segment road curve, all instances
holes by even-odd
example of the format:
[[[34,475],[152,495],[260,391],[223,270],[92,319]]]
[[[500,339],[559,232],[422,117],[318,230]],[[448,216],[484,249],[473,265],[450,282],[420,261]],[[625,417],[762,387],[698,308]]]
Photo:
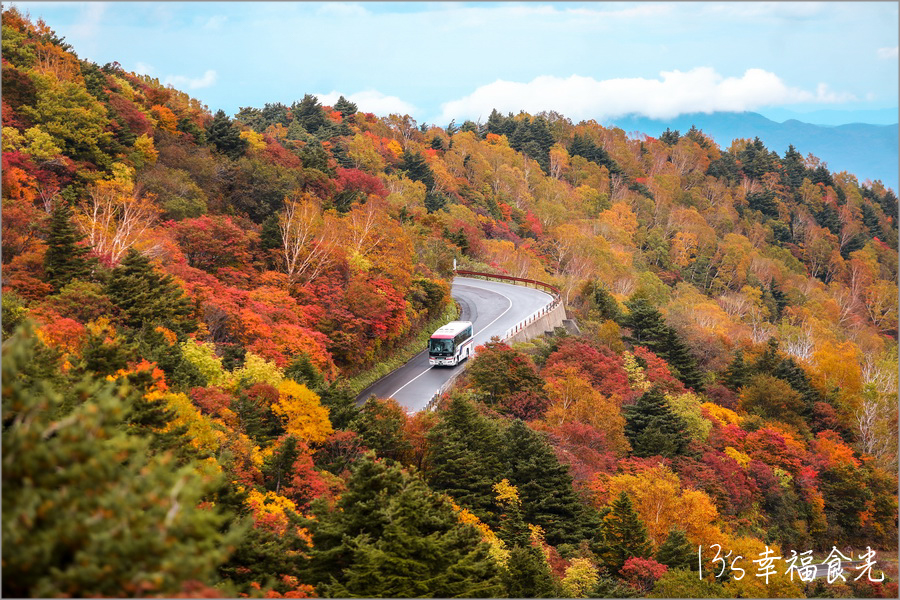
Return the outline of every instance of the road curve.
[[[459,303],[461,310],[460,320],[473,321],[475,346],[483,344],[493,336],[503,336],[506,331],[554,299],[549,294],[533,288],[472,278],[456,277],[452,283],[452,296]],[[424,349],[404,365],[366,388],[358,397],[359,403],[374,395],[382,398],[393,397],[409,411],[415,412],[423,409],[440,388],[462,366],[450,367],[429,367],[427,353]]]

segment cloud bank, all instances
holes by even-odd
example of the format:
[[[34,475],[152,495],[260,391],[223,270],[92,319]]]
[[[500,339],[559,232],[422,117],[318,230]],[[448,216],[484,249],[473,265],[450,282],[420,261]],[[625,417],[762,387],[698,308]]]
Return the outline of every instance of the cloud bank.
[[[898,59],[898,45],[893,47],[884,47],[877,50],[877,56],[881,59]]]
[[[547,110],[553,110],[575,120],[592,119],[601,120],[634,114],[660,119],[672,118],[684,113],[727,111],[749,111],[764,107],[800,103],[832,103],[856,100],[852,94],[841,94],[830,91],[825,84],[820,84],[815,92],[789,87],[776,75],[761,69],[749,69],[740,77],[724,77],[708,66],[685,71],[661,71],[659,79],[631,78],[601,80],[575,75],[565,78],[553,76],[540,76],[527,83],[499,80],[478,88],[470,95],[443,104],[438,122],[448,122],[452,119],[486,119],[493,108],[505,113],[523,110],[532,114]]]
[[[323,105],[332,106],[342,95],[348,100],[356,104],[359,111],[373,113],[379,116],[385,116],[395,113],[402,115],[412,115],[418,111],[415,106],[395,96],[386,95],[376,90],[367,90],[351,94],[341,94],[337,91],[333,91],[327,94],[314,94]]]
[[[164,84],[171,85],[176,88],[200,89],[210,87],[216,83],[218,73],[214,70],[206,70],[203,76],[199,78],[191,78],[181,75],[167,76],[164,81]]]

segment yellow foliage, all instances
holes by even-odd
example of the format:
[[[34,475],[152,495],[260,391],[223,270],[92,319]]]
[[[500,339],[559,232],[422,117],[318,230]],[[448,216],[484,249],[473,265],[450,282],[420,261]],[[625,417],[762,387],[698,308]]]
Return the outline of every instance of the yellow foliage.
[[[508,479],[504,478],[493,486],[497,501],[501,504],[508,505],[515,505],[520,502],[517,487],[509,483]]]
[[[247,495],[246,504],[253,512],[257,526],[262,525],[270,528],[277,533],[284,534],[289,524],[288,511],[298,513],[295,503],[289,499],[272,491],[263,494],[255,489],[251,489]]]
[[[750,537],[736,537],[717,542],[723,546],[723,554],[730,550],[733,554],[727,559],[729,563],[738,556],[743,557],[736,562],[734,566],[744,570],[743,576],[738,581],[734,578],[742,574],[736,570],[731,580],[725,583],[726,597],[735,598],[799,598],[804,597],[803,591],[804,585],[796,576],[792,582],[786,572],[784,560],[774,560],[771,565],[777,573],[768,576],[768,583],[765,577],[756,576],[761,572],[761,564],[752,561],[762,559],[767,547],[771,552],[768,557],[784,557],[778,545],[768,546],[760,540]]]
[[[264,140],[262,135],[251,130],[245,130],[240,132],[240,137],[248,142],[249,147],[253,150],[263,150],[268,146]]]
[[[657,546],[663,542],[672,528],[676,526],[684,530],[688,539],[694,544],[710,544],[720,542],[722,534],[715,522],[718,517],[717,508],[704,492],[690,489],[682,491],[678,476],[667,467],[661,464],[638,474],[622,474],[611,477],[608,484],[609,497],[616,497],[623,491],[629,494],[640,517],[647,529],[649,537]]]
[[[748,455],[730,446],[725,448],[725,454],[740,464],[744,469],[748,465],[751,459]]]
[[[491,529],[488,525],[484,523],[475,515],[466,509],[458,506],[451,498],[450,502],[452,507],[457,514],[459,522],[473,526],[482,534],[482,540],[488,544],[490,548],[489,553],[501,566],[506,566],[509,556],[509,552],[504,541],[499,538]]]
[[[278,386],[279,397],[273,406],[273,411],[286,420],[286,432],[307,443],[323,442],[333,431],[328,415],[328,409],[322,406],[319,400],[319,396],[310,390],[306,386],[285,378]]]
[[[711,402],[706,402],[701,405],[701,409],[705,409],[708,416],[714,420],[720,425],[727,425],[729,424],[740,425],[742,419],[738,414],[731,410],[713,403]]]
[[[168,408],[175,412],[175,417],[168,426],[169,430],[183,426],[187,427],[187,435],[190,439],[193,446],[202,451],[212,454],[217,454],[224,437],[223,433],[215,429],[210,419],[201,413],[184,393],[168,393],[163,396]]]
[[[563,593],[564,597],[573,598],[586,598],[595,587],[599,581],[599,576],[597,568],[589,559],[583,558],[574,558],[566,570],[562,582]]]

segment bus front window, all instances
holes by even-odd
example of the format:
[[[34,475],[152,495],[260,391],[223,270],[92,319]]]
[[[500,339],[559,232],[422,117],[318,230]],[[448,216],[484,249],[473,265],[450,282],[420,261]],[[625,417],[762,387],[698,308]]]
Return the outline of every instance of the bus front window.
[[[452,340],[446,339],[430,339],[429,354],[434,355],[452,355],[453,351],[453,344]]]

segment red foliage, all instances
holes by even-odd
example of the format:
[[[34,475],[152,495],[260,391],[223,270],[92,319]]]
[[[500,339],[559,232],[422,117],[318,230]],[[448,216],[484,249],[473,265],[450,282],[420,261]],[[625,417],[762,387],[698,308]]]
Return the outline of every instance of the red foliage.
[[[679,468],[679,473],[686,482],[706,491],[721,490],[721,494],[717,493],[712,494],[720,511],[727,514],[738,515],[751,508],[759,490],[753,480],[749,478],[743,468],[734,460],[720,452],[710,451],[702,454],[702,462],[707,469],[688,474]]]
[[[516,392],[501,400],[501,405],[503,412],[515,418],[526,421],[530,421],[541,418],[544,414],[549,406],[549,399],[547,396],[538,394],[530,390],[525,390]]]
[[[754,432],[748,433],[744,443],[744,450],[750,457],[763,462],[772,466],[777,466],[793,474],[799,472],[807,458],[807,453],[800,442],[793,439],[790,435],[770,427],[764,427]]]
[[[367,196],[373,194],[383,198],[387,197],[388,193],[381,180],[377,177],[366,173],[358,169],[350,169],[338,168],[336,180],[338,191],[358,191],[363,193]]]
[[[740,450],[743,448],[745,440],[747,436],[747,432],[734,424],[729,424],[722,427],[718,426],[717,422],[713,420],[713,427],[710,433],[708,440],[709,445],[717,450],[724,451],[724,448],[730,446]]]
[[[221,416],[223,410],[229,408],[230,404],[232,400],[232,396],[218,387],[194,387],[189,392],[189,396],[194,404],[205,414],[217,417]]]
[[[248,268],[253,264],[252,248],[258,240],[258,234],[247,227],[247,223],[235,224],[230,216],[213,216],[205,215],[198,218],[188,219],[175,223],[169,222],[174,238],[178,243],[190,266],[214,273],[218,270],[226,266]]]
[[[563,463],[568,464],[575,483],[585,485],[599,472],[612,473],[616,471],[616,455],[609,449],[604,432],[600,431],[589,425],[575,421],[568,421],[557,427],[547,429],[551,439],[557,458]]]
[[[838,430],[842,428],[842,424],[833,406],[825,402],[816,402],[813,406],[813,414],[810,420],[810,425],[813,430]]]
[[[279,142],[269,135],[264,135],[263,137],[266,143],[266,148],[260,153],[264,158],[278,165],[292,169],[298,169],[302,168],[302,163],[298,157],[293,153],[284,148]]]
[[[636,557],[631,557],[625,561],[624,565],[620,571],[621,576],[629,583],[629,585],[643,594],[645,594],[651,591],[655,582],[668,570],[667,566],[659,563],[652,559],[647,559]]]
[[[281,494],[294,501],[298,509],[307,510],[314,499],[328,494],[329,490],[327,485],[315,468],[307,446],[300,441],[298,448],[301,452],[300,456],[293,463],[289,485],[282,487]]]
[[[248,399],[261,408],[269,408],[279,399],[279,391],[270,385],[265,383],[256,383],[249,387],[243,392]]]
[[[560,344],[559,349],[548,357],[542,376],[546,379],[560,373],[567,367],[575,367],[591,384],[598,391],[608,397],[617,396],[620,403],[632,396],[627,376],[622,359],[608,348],[594,346],[578,339],[571,338],[563,340]]]
[[[634,350],[634,355],[645,362],[644,374],[647,380],[651,383],[657,385],[666,392],[677,394],[685,393],[686,389],[682,383],[673,376],[666,361],[660,358],[648,349],[642,346],[637,346]]]
[[[113,92],[109,92],[109,104],[112,110],[120,116],[134,135],[150,134],[152,130],[152,125],[145,115],[138,108],[135,104],[120,94]]]
[[[326,438],[324,442],[318,444],[316,449],[317,457],[321,464],[340,465],[346,466],[357,460],[366,450],[364,443],[357,433],[352,431],[337,430]]]
[[[528,211],[525,218],[525,224],[524,229],[529,232],[537,238],[540,238],[543,234],[543,229],[540,220],[530,211]]]
[[[706,388],[705,393],[706,397],[712,402],[720,406],[733,410],[737,410],[739,403],[739,399],[737,394],[725,386],[718,384],[714,384]]]

